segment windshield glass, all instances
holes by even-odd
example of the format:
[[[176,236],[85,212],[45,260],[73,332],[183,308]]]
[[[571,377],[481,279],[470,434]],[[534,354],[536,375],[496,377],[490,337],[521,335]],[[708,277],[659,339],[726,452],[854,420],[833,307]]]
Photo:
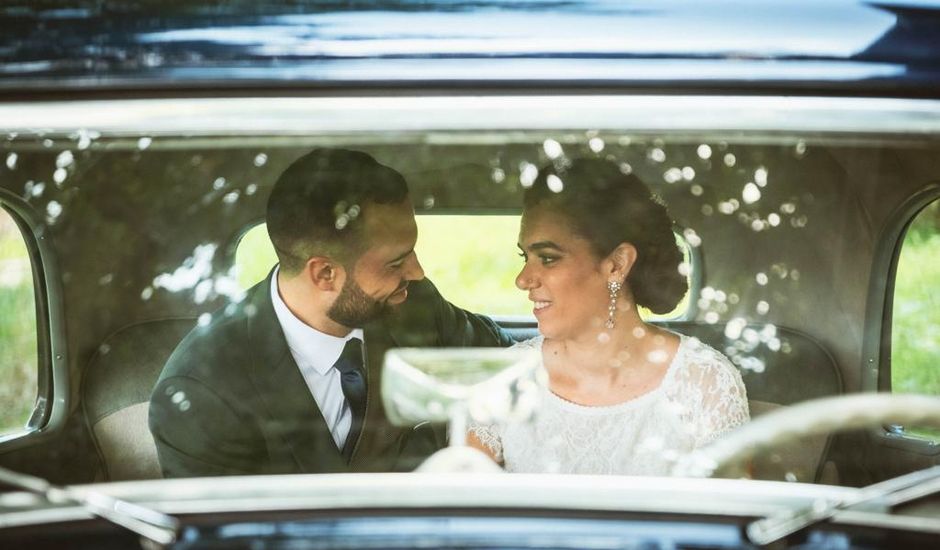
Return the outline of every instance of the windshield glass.
[[[663,131],[542,125],[537,128],[337,131],[330,133],[115,131],[76,128],[10,132],[0,141],[0,377],[3,465],[64,483],[223,475],[412,471],[446,445],[475,448],[491,465],[512,472],[670,476],[681,460],[767,413],[807,400],[872,389],[940,395],[937,360],[938,196],[929,167],[940,153],[930,140],[808,131]],[[743,475],[761,479],[860,485],[914,469],[915,463],[872,462],[850,450],[867,432],[853,432],[843,441],[822,433],[748,459]],[[522,355],[401,355],[404,366],[390,372],[386,353],[400,348],[510,348]],[[938,432],[897,422],[902,436],[931,443]],[[536,361],[524,375],[486,382],[527,357]],[[35,437],[49,425],[55,435]]]

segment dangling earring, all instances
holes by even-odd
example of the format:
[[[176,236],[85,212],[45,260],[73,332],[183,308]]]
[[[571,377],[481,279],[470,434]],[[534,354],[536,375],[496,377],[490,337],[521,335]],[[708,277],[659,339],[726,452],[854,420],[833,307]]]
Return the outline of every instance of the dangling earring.
[[[606,328],[613,329],[615,325],[614,319],[617,307],[617,299],[622,286],[622,283],[618,281],[608,281],[608,287],[610,300],[608,310],[608,317],[605,324]]]

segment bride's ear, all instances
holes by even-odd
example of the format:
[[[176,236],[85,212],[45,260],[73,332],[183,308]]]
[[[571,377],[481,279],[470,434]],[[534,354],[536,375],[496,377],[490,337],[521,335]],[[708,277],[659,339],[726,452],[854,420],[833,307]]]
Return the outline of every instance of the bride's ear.
[[[607,274],[610,280],[615,280],[621,283],[625,281],[636,262],[637,258],[637,250],[633,245],[627,242],[623,242],[614,249],[608,256],[609,271]]]

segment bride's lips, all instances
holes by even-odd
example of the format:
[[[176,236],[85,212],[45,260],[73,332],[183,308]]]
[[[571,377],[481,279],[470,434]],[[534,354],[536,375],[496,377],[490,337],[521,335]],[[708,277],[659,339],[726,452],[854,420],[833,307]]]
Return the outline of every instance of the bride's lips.
[[[538,317],[540,314],[544,313],[547,309],[551,307],[551,302],[537,300],[533,300],[533,314]]]

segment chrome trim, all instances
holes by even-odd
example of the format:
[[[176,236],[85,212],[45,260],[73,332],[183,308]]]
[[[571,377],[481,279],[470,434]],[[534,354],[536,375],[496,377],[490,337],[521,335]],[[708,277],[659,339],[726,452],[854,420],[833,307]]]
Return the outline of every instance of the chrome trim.
[[[940,135],[940,101],[884,98],[610,95],[526,96],[331,97],[323,98],[219,98],[25,102],[0,103],[0,132],[66,134],[82,129],[113,135],[175,136],[183,133],[195,136],[256,135],[309,135],[317,133],[357,133],[446,131],[586,129],[649,132],[673,131],[718,133],[731,131],[768,132],[776,136],[791,132],[827,134],[841,133],[914,136]]]
[[[890,515],[876,512],[858,511],[849,510],[836,513],[831,520],[836,524],[920,532],[934,534],[940,534],[940,523],[936,518]]]
[[[694,514],[747,517],[766,516],[823,499],[842,500],[854,497],[859,489],[767,481],[524,474],[474,474],[347,474],[339,475],[260,476],[141,481],[81,486],[75,488],[93,491],[146,506],[168,514],[194,514],[265,511],[383,509],[398,511],[413,509],[509,509]],[[46,506],[24,506],[0,516],[0,527],[20,526],[91,517],[76,507],[64,506],[51,510]],[[8,506],[8,495],[0,495],[0,507]]]

